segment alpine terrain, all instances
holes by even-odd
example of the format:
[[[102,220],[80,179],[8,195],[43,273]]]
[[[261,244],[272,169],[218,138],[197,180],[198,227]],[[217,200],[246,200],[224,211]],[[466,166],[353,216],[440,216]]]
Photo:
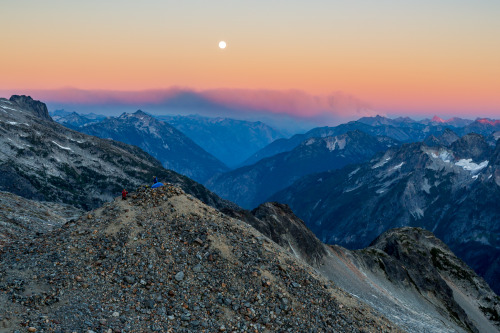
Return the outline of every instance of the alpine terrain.
[[[109,117],[102,121],[77,128],[81,132],[103,138],[111,139],[129,144],[134,145],[142,149],[160,161],[165,168],[170,169],[187,176],[199,182],[203,182],[216,174],[224,172],[230,169],[212,155],[207,152],[182,133],[167,123],[159,120],[139,110],[132,114],[124,113],[118,117]]]
[[[306,176],[272,197],[276,201],[287,203],[321,240],[330,244],[338,244],[351,248],[365,247],[378,235],[391,228],[406,226],[421,227],[434,233],[491,285],[496,292],[500,292],[500,207],[497,202],[500,197],[500,141],[493,149],[480,134],[468,134],[447,146],[437,145],[428,146],[423,143],[406,144],[379,154],[367,163],[347,167],[343,169]]]
[[[499,299],[483,281],[429,232],[412,228],[392,230],[382,235],[367,249],[356,251],[323,245],[286,206],[267,202],[251,212],[235,209],[224,209],[226,215],[204,204],[177,187],[167,184],[157,189],[141,187],[126,200],[118,198],[55,229],[22,234],[0,250],[0,324],[3,330],[12,331],[23,328],[29,331],[91,331],[118,332],[141,331],[186,332],[419,332],[498,332]]]
[[[26,198],[69,204],[87,210],[101,206],[104,202],[109,201],[124,189],[131,189],[143,184],[152,183],[153,176],[157,176],[160,181],[167,181],[178,184],[187,192],[192,194],[208,204],[218,207],[234,206],[234,204],[222,200],[199,184],[188,178],[166,169],[155,159],[137,147],[115,141],[102,139],[71,130],[53,121],[48,114],[46,105],[27,96],[12,96],[9,100],[0,98],[0,190],[11,192]]]
[[[187,195],[179,188],[168,185],[157,189],[142,188],[131,194],[129,200],[116,200],[65,224],[59,229],[34,237],[28,236],[12,243],[0,250],[0,324],[3,330],[53,331],[134,332],[154,331],[171,332],[275,332],[279,331],[306,332],[363,332],[374,330],[378,332],[404,332],[379,313],[340,289],[246,223],[231,218]]]
[[[275,140],[284,136],[271,127],[261,122],[254,122],[225,118],[211,118],[194,115],[189,116],[158,116],[158,118],[170,124],[190,138],[208,152],[230,167],[236,167],[251,155]]]
[[[364,162],[372,157],[375,153],[386,150],[390,147],[398,145],[397,141],[386,137],[369,135],[359,131],[352,131],[342,135],[325,137],[309,138],[300,145],[289,152],[282,153],[262,160],[253,165],[243,167],[214,177],[206,182],[206,186],[222,197],[232,201],[245,208],[252,208],[262,203],[274,193],[288,186],[301,177],[312,173],[341,168],[348,164]]]
[[[333,127],[319,127],[311,130],[304,134],[297,134],[288,139],[278,139],[262,149],[245,161],[244,165],[253,164],[259,160],[280,153],[292,150],[310,137],[318,137],[335,136],[351,131],[358,130],[368,134],[379,136],[386,136],[405,143],[420,142],[424,140],[429,136],[440,136],[446,129],[451,130],[461,136],[472,133],[488,136],[494,132],[500,130],[500,121],[483,118],[479,118],[474,121],[457,118],[453,118],[446,121],[438,117],[428,120],[416,121],[407,117],[404,118],[400,117],[395,119],[380,116],[366,117]]]

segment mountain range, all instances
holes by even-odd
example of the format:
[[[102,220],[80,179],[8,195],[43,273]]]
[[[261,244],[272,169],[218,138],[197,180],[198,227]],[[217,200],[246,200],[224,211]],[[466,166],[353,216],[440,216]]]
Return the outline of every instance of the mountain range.
[[[244,162],[245,165],[252,164],[263,158],[268,157],[291,150],[309,138],[314,137],[320,137],[333,136],[343,134],[349,131],[358,130],[370,135],[381,135],[386,136],[404,143],[417,142],[421,142],[431,135],[438,136],[442,134],[446,129],[450,129],[460,136],[471,133],[481,134],[485,136],[489,136],[496,131],[500,131],[500,122],[494,120],[483,118],[478,118],[474,121],[458,118],[453,118],[446,122],[440,118],[436,117],[430,120],[415,121],[409,117],[392,119],[380,116],[374,117],[366,117],[333,127],[321,127],[315,128],[303,134],[297,134],[288,139],[280,139],[273,142],[256,153]]]
[[[221,199],[196,182],[172,171],[164,169],[160,162],[137,147],[116,141],[102,139],[71,130],[53,121],[49,115],[45,104],[26,96],[12,96],[9,100],[0,98],[0,190],[10,192],[27,198],[69,204],[86,210],[98,207],[118,194],[124,189],[152,183],[153,176],[157,176],[160,181],[168,181],[178,184],[187,192],[199,198],[206,203],[219,207],[234,205]]]
[[[220,196],[232,201],[245,208],[253,208],[263,202],[274,193],[288,186],[301,177],[312,173],[341,168],[348,164],[363,162],[371,158],[375,153],[386,150],[390,147],[400,144],[395,140],[381,136],[372,136],[359,131],[352,131],[341,135],[313,138],[309,138],[291,151],[279,154],[263,159],[252,165],[239,168],[223,174],[218,175],[209,180],[205,185]]]
[[[56,110],[49,113],[53,120],[69,128],[76,129],[82,126],[104,120],[106,116],[95,114],[94,113],[82,115],[75,112],[70,112],[63,110]]]
[[[387,229],[405,226],[421,227],[433,232],[441,239],[460,257],[488,281],[494,290],[500,291],[500,223],[500,207],[497,202],[500,197],[500,141],[494,149],[479,134],[468,134],[447,146],[428,146],[423,143],[414,143],[392,148],[377,155],[368,162],[318,174],[305,176],[286,189],[272,196],[271,200],[287,203],[298,216],[304,219],[313,232],[324,242],[346,246],[350,248],[366,247],[372,239]]]
[[[454,252],[497,289],[499,272],[499,230],[500,142],[496,141],[497,121],[485,119],[476,121],[429,119],[417,125],[410,119],[367,118],[335,128],[317,128],[313,134],[288,151],[240,169],[253,168],[261,173],[251,181],[236,178],[226,184],[251,186],[274,172],[256,193],[268,191],[274,179],[283,182],[298,180],[250,212],[222,199],[190,179],[163,168],[160,162],[137,146],[76,132],[53,121],[45,105],[26,96],[0,99],[0,191],[0,207],[0,330],[57,331],[238,331],[435,332],[499,332],[500,300],[487,283],[464,263]],[[166,124],[140,112],[100,121],[123,118],[102,130],[121,132],[122,140],[135,136],[152,146],[158,144],[158,129]],[[422,142],[403,143],[381,134],[417,136],[418,127],[426,134]],[[478,127],[486,135],[466,134],[464,129],[447,127],[444,123]],[[166,185],[154,190],[147,185],[154,174]],[[118,195],[124,186],[131,192],[127,200],[121,200]],[[173,136],[177,145],[186,136]],[[330,135],[354,127],[353,131]],[[364,126],[369,134],[355,129]]]
[[[185,175],[199,182],[203,182],[216,174],[229,171],[228,167],[212,155],[207,152],[182,133],[167,123],[159,120],[140,110],[132,114],[124,113],[118,117],[109,117],[99,122],[80,127],[78,130],[84,133],[102,138],[110,139],[122,142],[136,146],[142,149],[160,161],[164,167]]]
[[[221,117],[211,118],[194,115],[189,116],[156,116],[160,119],[170,124],[190,138],[200,146],[230,167],[236,167],[249,157],[260,149],[277,139],[284,137],[281,133],[269,126],[261,122],[252,122]]]

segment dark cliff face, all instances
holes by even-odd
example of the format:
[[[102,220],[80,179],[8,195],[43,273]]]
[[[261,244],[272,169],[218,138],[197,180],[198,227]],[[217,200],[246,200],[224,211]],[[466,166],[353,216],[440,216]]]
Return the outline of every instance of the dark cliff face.
[[[43,119],[49,121],[53,121],[49,114],[46,104],[36,100],[33,100],[30,96],[20,95],[12,95],[9,100],[17,105],[21,108],[25,110],[29,111],[36,116]]]
[[[252,214],[263,223],[261,227],[253,226],[258,230],[286,249],[290,252],[303,259],[311,265],[318,265],[326,254],[324,246],[311,231],[306,227],[305,223],[294,214],[288,205],[272,202],[267,202],[252,210]]]
[[[472,133],[466,135],[459,139],[453,142],[449,147],[454,153],[455,158],[460,159],[468,159],[470,158],[475,161],[483,161],[488,159],[491,155],[493,150],[482,135]]]
[[[304,222],[295,215],[287,205],[274,202],[267,202],[250,211],[242,209],[223,209],[222,212],[227,215],[247,223],[272,240],[279,245],[286,249],[290,254],[300,258],[312,266],[316,266],[321,264],[323,258],[327,253],[323,244],[317,238],[307,227]]]
[[[426,138],[423,142],[428,146],[431,147],[442,146],[446,146],[450,145],[456,141],[461,138],[452,130],[450,129],[445,129],[443,133],[439,135],[431,135]]]

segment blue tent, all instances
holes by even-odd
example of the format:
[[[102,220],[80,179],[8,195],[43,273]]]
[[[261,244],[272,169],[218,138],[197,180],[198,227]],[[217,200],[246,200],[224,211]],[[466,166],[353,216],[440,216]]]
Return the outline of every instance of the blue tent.
[[[160,182],[158,182],[154,184],[150,187],[153,188],[157,188],[162,186],[164,185]]]

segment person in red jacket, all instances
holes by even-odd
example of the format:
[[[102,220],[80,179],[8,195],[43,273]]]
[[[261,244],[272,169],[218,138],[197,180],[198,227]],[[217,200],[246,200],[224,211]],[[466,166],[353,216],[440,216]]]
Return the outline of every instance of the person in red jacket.
[[[123,189],[122,194],[122,200],[126,200],[128,192],[127,193],[126,189]]]

